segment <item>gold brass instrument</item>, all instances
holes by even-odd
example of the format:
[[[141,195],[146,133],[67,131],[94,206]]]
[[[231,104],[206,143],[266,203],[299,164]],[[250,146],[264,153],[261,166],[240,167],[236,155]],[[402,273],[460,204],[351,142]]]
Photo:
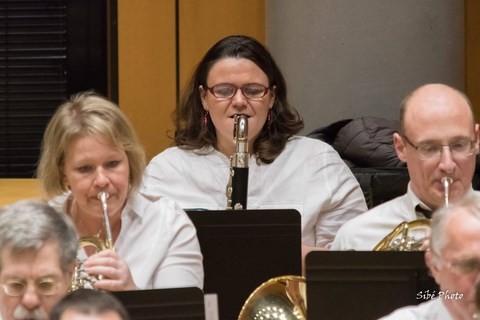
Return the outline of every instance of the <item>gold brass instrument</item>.
[[[411,221],[405,221],[401,223],[380,242],[374,249],[374,251],[419,251],[424,239],[424,237],[417,239],[413,236],[411,234],[413,230],[418,231],[422,229],[428,230],[430,227],[430,219],[419,219]]]
[[[113,242],[111,228],[109,219],[108,214],[107,201],[109,197],[109,196],[108,192],[102,191],[96,196],[101,200],[102,206],[102,211],[104,220],[104,224],[106,232],[106,237],[105,244],[107,249],[113,249]]]
[[[238,320],[282,319],[283,320],[306,320],[307,313],[306,284],[304,277],[291,275],[287,276],[282,276],[270,279],[259,286],[249,297],[244,304],[239,315]]]
[[[413,233],[419,233],[423,230],[424,235],[430,228],[431,219],[417,219],[419,220],[405,221],[401,223],[381,241],[376,245],[373,251],[419,251],[421,248],[425,237],[416,237]],[[444,201],[446,207],[449,203],[449,190],[450,184],[454,181],[449,177],[444,177],[441,179],[444,189]]]
[[[109,249],[114,249],[112,236],[108,213],[107,201],[109,197],[109,194],[102,190],[96,197],[101,201],[102,205],[103,219],[104,217],[103,225],[105,228],[106,239],[104,240],[96,236],[88,236],[80,238],[79,243],[80,248],[93,247],[97,252]],[[73,291],[82,288],[93,289],[93,284],[97,281],[101,279],[101,276],[96,276],[90,275],[84,270],[82,261],[77,259],[77,264],[72,279],[70,291]]]
[[[235,146],[235,151],[230,160],[230,165],[229,180],[226,188],[227,202],[226,208],[236,210],[247,209],[248,177],[249,170],[248,135],[248,117],[244,115],[236,115],[234,119],[233,138]]]

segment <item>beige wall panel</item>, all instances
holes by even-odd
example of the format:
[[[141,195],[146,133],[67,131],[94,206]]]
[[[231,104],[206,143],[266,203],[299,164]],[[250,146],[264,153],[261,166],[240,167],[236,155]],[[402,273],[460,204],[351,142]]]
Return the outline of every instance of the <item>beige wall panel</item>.
[[[171,115],[176,102],[175,85],[176,81],[175,74],[175,2],[171,0],[118,0],[118,6],[119,90],[119,103],[121,108],[131,119],[146,149],[148,160],[171,144],[171,140],[167,138],[167,130],[172,130]]]
[[[217,41],[226,36],[234,34],[244,34],[254,37],[263,43],[265,39],[265,9],[264,0],[211,0],[207,1],[201,0],[184,0],[179,2],[180,4],[179,8],[180,16],[179,22],[180,36],[180,86],[183,88],[190,78],[195,67],[208,49]]]
[[[0,179],[0,208],[6,205],[13,203],[17,201],[29,199],[47,199],[43,192],[39,180],[35,179],[8,179]]]
[[[289,88],[289,100],[298,110],[305,120],[304,134],[343,119],[370,116],[392,119],[398,119],[398,107],[405,96],[416,87],[428,82],[442,82],[461,89],[465,88],[465,21],[463,0],[408,0],[396,1],[374,0],[266,0],[266,41],[284,74]]]

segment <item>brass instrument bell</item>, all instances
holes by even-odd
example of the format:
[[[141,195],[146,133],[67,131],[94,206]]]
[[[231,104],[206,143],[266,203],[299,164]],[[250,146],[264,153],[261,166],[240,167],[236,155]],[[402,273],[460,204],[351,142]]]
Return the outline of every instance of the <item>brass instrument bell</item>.
[[[304,277],[292,275],[288,275],[270,279],[259,286],[255,290],[249,297],[244,304],[239,315],[238,320],[256,320],[269,319],[273,320],[277,319],[288,320],[306,320],[307,312],[306,287],[306,282]]]

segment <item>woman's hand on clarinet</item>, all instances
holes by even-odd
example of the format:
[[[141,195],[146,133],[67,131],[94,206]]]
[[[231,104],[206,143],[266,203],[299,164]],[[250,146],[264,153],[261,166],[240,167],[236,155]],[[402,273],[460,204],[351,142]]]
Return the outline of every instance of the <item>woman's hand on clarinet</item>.
[[[118,253],[112,250],[103,250],[91,256],[84,262],[83,266],[88,274],[98,276],[99,280],[95,282],[94,287],[96,289],[100,289],[108,291],[113,291],[136,290],[138,289],[134,282],[128,265],[121,257]]]

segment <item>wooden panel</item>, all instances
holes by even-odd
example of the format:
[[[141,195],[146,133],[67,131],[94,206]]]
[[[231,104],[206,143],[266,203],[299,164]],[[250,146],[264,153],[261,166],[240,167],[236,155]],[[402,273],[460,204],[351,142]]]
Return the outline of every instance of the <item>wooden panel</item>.
[[[476,116],[478,122],[480,119],[480,13],[480,1],[476,0],[465,0],[466,38],[466,92],[469,97],[470,98],[475,109]]]
[[[211,0],[207,1],[199,0],[185,0],[180,2],[179,10],[180,50],[180,83],[181,89],[188,82],[195,67],[208,49],[217,41],[226,36],[236,34],[242,34],[252,36],[264,43],[265,39],[265,7],[264,0],[232,0],[228,1],[220,0]]]
[[[175,53],[175,0],[118,0],[119,90],[119,103],[121,108],[131,119],[146,149],[148,159],[155,155],[171,144],[171,140],[167,138],[167,130],[172,130],[171,115],[176,102]]]
[[[208,48],[222,37],[232,34],[245,34],[253,36],[264,42],[264,0],[234,0],[230,1],[212,0],[207,2],[199,0],[178,0],[179,8],[179,49],[180,61],[176,62],[175,0],[118,0],[119,95],[119,104],[132,121],[146,149],[148,160],[173,143],[167,136],[168,131],[173,136],[173,124],[170,118],[176,103],[176,63],[179,63],[181,86],[186,82],[195,66]]]
[[[27,199],[39,199],[43,198],[43,194],[41,188],[37,179],[0,179],[0,207],[20,200]]]

